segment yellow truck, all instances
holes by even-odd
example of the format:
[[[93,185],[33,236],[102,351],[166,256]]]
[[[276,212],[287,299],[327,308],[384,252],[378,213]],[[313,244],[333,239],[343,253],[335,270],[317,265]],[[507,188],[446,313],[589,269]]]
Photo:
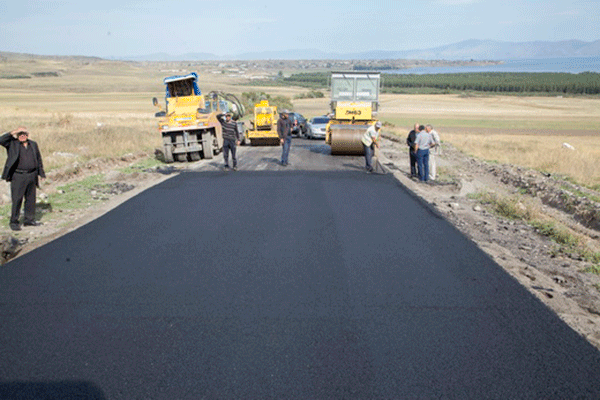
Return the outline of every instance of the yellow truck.
[[[326,128],[326,142],[331,148],[331,154],[336,155],[340,154],[363,155],[362,136],[368,127],[376,122],[376,118],[379,106],[379,97],[381,77],[379,72],[347,71],[349,72],[331,72],[331,110],[332,116]]]
[[[245,136],[246,141],[250,141],[251,145],[279,145],[279,137],[277,131],[277,119],[278,121],[277,107],[269,104],[268,100],[262,100],[254,106],[254,119],[250,121],[251,128],[246,131]]]
[[[166,111],[159,104],[157,98],[153,98],[153,104],[161,110],[154,115],[158,118],[158,129],[162,136],[164,159],[168,164],[176,160],[181,162],[212,158],[222,150],[223,141],[221,126],[217,116],[227,112],[232,112],[234,121],[240,118],[244,115],[244,108],[234,95],[218,92],[211,92],[206,96],[202,94],[197,84],[197,73],[192,73],[185,75],[168,77],[163,80],[166,87]]]

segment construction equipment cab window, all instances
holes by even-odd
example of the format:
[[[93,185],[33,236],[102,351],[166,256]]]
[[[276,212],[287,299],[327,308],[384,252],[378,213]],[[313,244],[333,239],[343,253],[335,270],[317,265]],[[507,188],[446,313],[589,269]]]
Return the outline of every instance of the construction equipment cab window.
[[[332,92],[331,99],[335,101],[377,101],[379,96],[380,74],[376,73],[371,74],[367,73],[335,73],[332,75],[331,86]]]

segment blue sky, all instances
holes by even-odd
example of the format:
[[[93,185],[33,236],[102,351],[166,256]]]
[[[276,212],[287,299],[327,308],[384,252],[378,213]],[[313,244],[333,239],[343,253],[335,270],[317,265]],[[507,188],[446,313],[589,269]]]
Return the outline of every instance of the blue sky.
[[[276,1],[252,0],[208,1],[108,0],[97,2],[63,0],[49,1],[19,0],[3,0],[0,4],[0,51],[6,51],[50,55],[78,55],[108,57],[125,57],[164,52],[173,55],[189,53],[212,53],[219,56],[269,50],[311,49],[341,53],[374,50],[406,50],[430,48],[470,39],[489,39],[501,41],[557,41],[575,39],[591,42],[600,39],[600,0],[580,0],[567,1],[549,0],[457,0],[365,1],[339,0]]]

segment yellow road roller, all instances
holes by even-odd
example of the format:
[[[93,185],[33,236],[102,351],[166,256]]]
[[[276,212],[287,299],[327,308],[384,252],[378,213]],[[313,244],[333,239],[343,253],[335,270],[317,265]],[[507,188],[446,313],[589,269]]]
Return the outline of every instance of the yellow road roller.
[[[250,141],[250,145],[279,145],[280,141],[277,131],[277,107],[269,104],[268,100],[263,100],[256,104],[255,103],[254,114],[254,120],[250,120],[251,129],[247,130],[245,134],[246,140]]]
[[[332,72],[330,80],[331,84],[331,109],[332,117],[327,125],[326,134],[326,142],[331,148],[331,155],[364,155],[361,139],[368,126],[375,123],[379,104],[379,97],[381,77],[380,72],[366,71],[349,71],[347,72]]]

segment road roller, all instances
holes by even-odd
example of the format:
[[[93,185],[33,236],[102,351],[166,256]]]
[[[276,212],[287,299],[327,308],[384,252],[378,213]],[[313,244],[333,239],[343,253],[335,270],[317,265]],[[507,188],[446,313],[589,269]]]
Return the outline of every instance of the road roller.
[[[254,119],[250,121],[251,128],[245,132],[245,140],[250,142],[251,145],[279,145],[280,141],[277,130],[277,107],[269,104],[268,100],[261,100],[259,103],[255,104],[254,113]]]
[[[377,121],[376,117],[379,105],[379,97],[381,77],[380,72],[366,71],[349,71],[347,72],[332,72],[330,80],[331,84],[331,111],[332,117],[327,125],[326,134],[326,142],[331,148],[331,155],[364,155],[361,139],[366,129]]]

